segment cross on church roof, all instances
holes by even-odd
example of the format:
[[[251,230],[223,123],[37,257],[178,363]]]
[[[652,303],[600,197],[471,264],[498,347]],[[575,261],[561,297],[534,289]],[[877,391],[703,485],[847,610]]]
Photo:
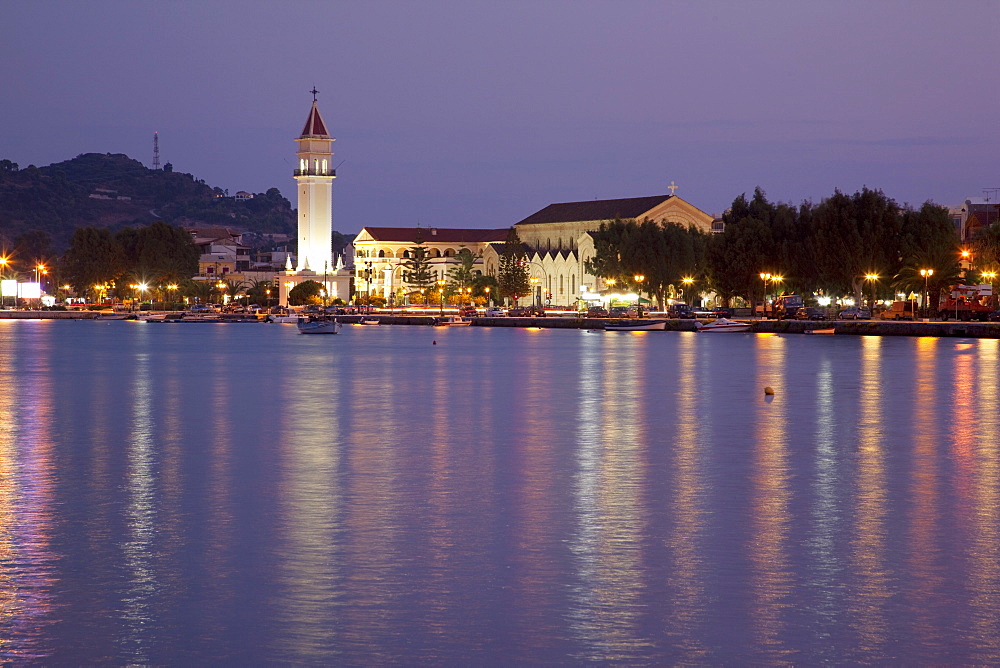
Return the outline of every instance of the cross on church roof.
[[[676,188],[677,190],[679,186],[678,185],[677,187],[672,179],[670,186],[668,186],[668,188],[671,192],[671,196],[675,195]]]
[[[319,92],[314,86],[312,90],[310,91],[309,92],[313,94],[314,101],[316,101],[318,92]]]

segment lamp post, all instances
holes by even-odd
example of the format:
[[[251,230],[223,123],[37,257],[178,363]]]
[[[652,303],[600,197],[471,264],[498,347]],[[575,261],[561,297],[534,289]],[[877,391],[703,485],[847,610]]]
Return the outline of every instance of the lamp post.
[[[538,301],[537,296],[537,287],[540,279],[536,277],[531,277],[529,280],[532,285],[533,307],[537,306]]]
[[[269,310],[270,298],[271,291],[268,287],[265,290],[265,308]]]
[[[446,283],[444,280],[439,280],[435,283],[437,283],[439,291],[440,299],[440,314],[443,318],[444,312],[443,310],[444,306],[444,287]]]
[[[0,257],[0,280],[4,280],[6,277],[6,273],[8,266],[10,260],[6,257]],[[0,293],[0,309],[5,308],[5,296],[1,290]],[[16,303],[16,290],[15,292],[15,305]]]
[[[685,277],[680,280],[684,287],[681,290],[681,296],[683,300],[687,303],[686,296],[687,298],[687,290],[693,285],[694,279],[691,277]]]
[[[637,285],[637,318],[643,318],[641,303],[641,284],[645,279],[645,275],[638,274],[633,277]]]
[[[972,269],[972,252],[967,249],[962,249],[960,252],[961,261],[963,270],[963,280],[967,280],[968,271]]]
[[[764,284],[764,292],[763,307],[762,311],[765,319],[767,318],[767,285],[772,277],[771,273],[760,273],[759,275],[762,280]]]
[[[491,289],[488,285],[484,289],[486,295],[487,303],[487,307],[491,307],[492,303],[490,297],[490,293]]]
[[[925,282],[924,299],[924,317],[929,319],[928,288],[928,284],[929,278],[933,275],[934,271],[933,269],[921,269],[919,273],[923,277]]]
[[[869,273],[865,275],[865,279],[870,283],[871,287],[871,292],[872,294],[870,304],[870,310],[874,312],[875,292],[875,283],[879,278],[878,274],[873,273]]]

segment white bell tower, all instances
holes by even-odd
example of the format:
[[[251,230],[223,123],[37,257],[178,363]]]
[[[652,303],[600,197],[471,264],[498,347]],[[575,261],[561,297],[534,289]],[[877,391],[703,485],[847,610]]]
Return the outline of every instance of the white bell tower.
[[[298,146],[298,168],[293,172],[296,183],[298,211],[298,233],[297,272],[310,271],[319,274],[333,270],[331,245],[332,239],[332,184],[335,174],[332,164],[332,143],[334,139],[329,135],[317,105],[316,96],[318,92],[314,86],[312,107],[301,135],[297,140]]]

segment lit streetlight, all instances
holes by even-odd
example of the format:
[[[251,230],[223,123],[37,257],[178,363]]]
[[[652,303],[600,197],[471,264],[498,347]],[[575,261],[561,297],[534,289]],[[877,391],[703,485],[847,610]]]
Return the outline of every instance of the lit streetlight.
[[[874,312],[875,300],[875,282],[879,279],[879,275],[874,273],[869,273],[865,275],[865,279],[870,283],[872,290],[871,289],[872,295],[870,305],[870,310]]]
[[[537,305],[538,301],[537,296],[537,287],[540,279],[536,277],[531,277],[529,280],[532,285],[533,307]]]
[[[491,289],[488,285],[484,289],[486,295],[487,303],[487,307],[491,307],[492,303],[490,297],[490,293]]]
[[[440,314],[443,318],[444,312],[443,310],[444,306],[444,287],[447,282],[443,280],[439,280],[435,283],[437,283],[439,291],[440,299]]]
[[[763,312],[764,317],[767,318],[767,287],[768,283],[772,278],[772,274],[764,272],[758,274],[762,280],[764,284]]]
[[[933,275],[934,271],[933,269],[921,269],[919,273],[923,277],[925,282],[924,299],[924,317],[929,319],[928,288],[928,284],[929,278]]]
[[[9,262],[9,258],[0,256],[0,280],[5,279],[8,266]],[[0,291],[0,309],[5,308],[5,295]],[[15,292],[15,306],[16,304],[16,290]]]
[[[638,274],[633,277],[637,285],[637,318],[642,318],[641,297],[641,284],[645,279],[645,275]]]
[[[685,277],[681,279],[681,282],[684,286],[681,291],[681,298],[687,303],[688,291],[693,284],[694,280],[692,277]]]

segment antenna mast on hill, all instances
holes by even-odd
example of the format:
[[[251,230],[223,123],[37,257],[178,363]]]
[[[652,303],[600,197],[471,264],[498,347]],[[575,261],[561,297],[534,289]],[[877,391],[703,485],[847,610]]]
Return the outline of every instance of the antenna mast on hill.
[[[153,157],[152,170],[160,170],[160,160],[158,142],[158,132],[154,131],[153,146]]]

